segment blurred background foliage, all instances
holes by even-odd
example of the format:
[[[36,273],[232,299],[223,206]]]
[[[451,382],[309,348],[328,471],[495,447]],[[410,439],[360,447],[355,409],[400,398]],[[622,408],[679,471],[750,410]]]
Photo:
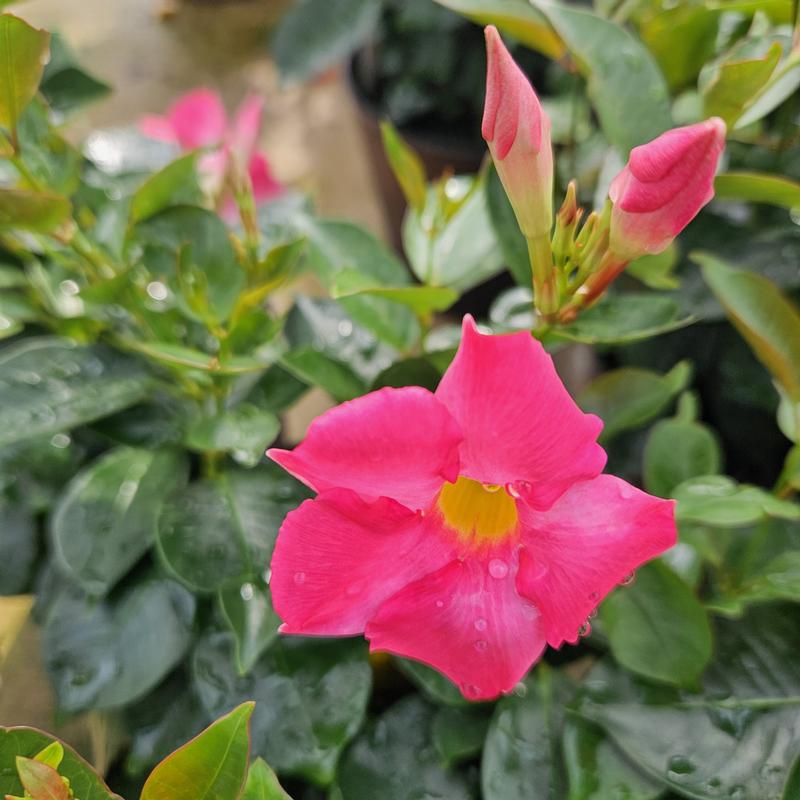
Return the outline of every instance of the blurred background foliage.
[[[797,647],[800,582],[800,424],[800,91],[800,47],[796,4],[789,0],[599,0],[593,5],[535,0],[299,0],[271,33],[271,52],[286,81],[327,80],[336,65],[353,92],[365,168],[374,177],[391,247],[360,225],[320,212],[303,192],[292,190],[255,210],[246,185],[230,175],[243,213],[230,228],[217,216],[196,175],[200,152],[180,154],[123,126],[74,137],[85,107],[110,91],[57,36],[49,37],[12,14],[0,15],[0,489],[0,594],[35,595],[43,656],[62,720],[88,713],[97,747],[92,754],[114,791],[135,798],[156,762],[238,704],[256,699],[251,719],[252,756],[265,759],[294,798],[637,799],[670,797],[792,800],[800,795]],[[265,446],[294,444],[310,391],[318,408],[387,385],[436,385],[458,342],[458,318],[470,310],[493,332],[533,328],[528,252],[479,137],[485,65],[480,27],[491,21],[508,36],[551,116],[557,155],[557,195],[576,177],[583,204],[598,207],[631,148],[671,127],[718,113],[730,128],[716,199],[666,254],[637,261],[600,304],[544,337],[584,409],[602,416],[610,470],[677,504],[681,543],[610,597],[578,646],[551,653],[507,699],[470,707],[446,679],[418,663],[368,655],[363,641],[280,639],[269,593],[269,558],[281,521],[309,492],[262,457]],[[47,739],[16,743],[18,734],[0,728],[0,753],[37,755]],[[243,746],[241,718],[195,762],[215,764],[228,740]],[[256,766],[251,797],[280,797],[266,766]],[[0,627],[0,665],[7,652],[22,615],[7,612]],[[23,793],[11,762],[0,761],[0,793]],[[76,782],[68,756],[62,768],[82,800],[109,794]],[[356,177],[339,173],[342,194],[355,193]],[[215,796],[235,798],[242,787],[235,782]]]

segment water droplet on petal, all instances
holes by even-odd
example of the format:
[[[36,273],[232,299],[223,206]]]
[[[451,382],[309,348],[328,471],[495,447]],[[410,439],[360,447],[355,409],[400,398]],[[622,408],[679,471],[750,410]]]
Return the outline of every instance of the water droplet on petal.
[[[628,586],[634,583],[635,579],[635,574],[636,573],[632,572],[623,577],[620,585]]]
[[[494,558],[490,560],[488,567],[489,574],[496,579],[503,579],[508,575],[509,569],[508,564],[501,559]]]
[[[534,619],[538,617],[540,613],[538,608],[533,604],[527,601],[523,601],[522,606],[522,611],[525,616],[529,619]]]
[[[479,631],[484,631],[487,627],[487,622],[484,618],[479,618],[475,620],[474,625],[475,629]]]
[[[582,638],[588,636],[591,632],[591,626],[588,621],[579,627],[578,636]]]
[[[296,585],[301,585],[305,582],[306,578],[306,573],[302,572],[296,572],[293,577],[293,580]]]
[[[440,600],[436,600],[435,604],[437,608],[443,608],[445,604],[443,600],[439,599]]]
[[[486,650],[488,646],[488,641],[481,639],[474,642],[474,646],[477,651],[481,652]]]
[[[505,488],[507,492],[511,497],[515,499],[519,499],[520,495],[516,487],[513,483],[508,483]]]
[[[594,591],[589,594],[589,598],[592,602],[596,602],[598,601],[600,597],[599,592],[595,591]]]
[[[469,697],[477,697],[482,693],[479,687],[473,684],[462,684],[462,690],[465,695]]]
[[[597,617],[598,611],[595,607],[594,609],[593,609],[589,612],[588,619],[591,620],[595,619]]]
[[[494,493],[498,491],[502,488],[500,484],[483,484],[484,490],[490,493]]]

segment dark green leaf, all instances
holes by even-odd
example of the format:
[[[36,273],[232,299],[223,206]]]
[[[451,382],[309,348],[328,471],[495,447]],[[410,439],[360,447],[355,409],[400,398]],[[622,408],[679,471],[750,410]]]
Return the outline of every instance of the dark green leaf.
[[[156,523],[164,499],[177,485],[185,482],[188,470],[182,459],[175,453],[122,448],[109,452],[77,475],[66,488],[51,518],[51,535],[60,566],[90,595],[104,595],[123,577],[155,541]]]
[[[267,586],[261,581],[243,583],[241,587],[235,587],[221,591],[219,595],[221,609],[235,638],[236,644],[236,661],[239,672],[244,675],[251,671],[262,654],[276,638],[281,621],[273,609],[271,596]]]
[[[487,178],[486,195],[489,214],[506,265],[516,281],[521,286],[528,287],[532,286],[532,275],[527,244],[524,236],[519,228],[513,209],[495,168],[491,167]]]
[[[337,786],[342,800],[363,800],[367,798],[380,798],[384,800],[411,800],[434,797],[450,800],[471,800],[474,796],[469,785],[462,775],[443,769],[437,758],[435,748],[431,746],[431,732],[434,716],[434,709],[417,696],[409,696],[399,701],[366,728],[344,755],[338,771]]]
[[[151,388],[151,379],[139,363],[103,346],[78,346],[69,340],[46,337],[26,339],[3,350],[0,356],[0,446],[42,435],[56,433],[109,415],[140,401]]]
[[[446,287],[428,286],[379,286],[362,274],[353,270],[342,270],[337,276],[331,288],[331,295],[338,299],[363,295],[386,298],[409,308],[420,316],[427,315],[437,311],[445,311],[456,302],[459,296],[455,290]]]
[[[272,39],[272,53],[284,79],[305,80],[345,59],[348,55],[367,40],[378,22],[381,6],[373,0],[299,0],[283,17]]]
[[[397,362],[379,374],[371,386],[371,391],[388,386],[394,387],[415,386],[421,386],[431,391],[435,390],[442,375],[431,361],[423,357],[416,357]]]
[[[24,727],[0,727],[0,795],[22,796],[23,790],[15,766],[15,760],[17,755],[32,758],[55,741],[52,736],[32,728]],[[58,768],[60,774],[69,780],[72,791],[75,797],[81,800],[122,800],[119,796],[112,793],[92,767],[79,756],[67,745],[63,745],[64,756]]]
[[[684,481],[698,476],[714,474],[720,471],[722,458],[719,443],[711,430],[702,424],[674,419],[661,421],[653,427],[645,446],[643,470],[644,484],[647,491],[662,497],[670,497],[674,488]]]
[[[258,379],[246,396],[246,401],[254,405],[264,411],[276,414],[286,409],[302,396],[309,388],[307,384],[297,378],[278,364],[273,364]]]
[[[658,681],[681,686],[693,686],[711,657],[712,648],[711,630],[706,612],[689,587],[671,570],[662,563],[654,562],[639,569],[635,584],[617,589],[601,605],[601,620],[613,654],[619,663],[636,673]]]
[[[5,12],[0,17],[0,125],[12,131],[16,129],[17,122],[28,103],[32,100],[37,90],[49,52],[49,33],[34,28],[22,20]]]
[[[364,393],[366,388],[364,383],[347,364],[310,347],[301,347],[286,353],[281,360],[282,366],[303,382],[321,387],[339,402],[352,399]]]
[[[255,699],[256,706],[251,729],[253,753],[262,757],[280,773],[297,775],[323,786],[331,782],[340,753],[362,724],[370,689],[370,670],[364,644],[355,641],[288,638],[280,640],[266,652],[247,676],[239,676],[234,666],[232,637],[222,633],[203,640],[196,650],[193,663],[195,686],[204,705],[213,715],[244,698]]]
[[[25,189],[4,188],[0,190],[0,229],[5,228],[27,230],[46,234],[57,228],[71,216],[71,204],[65,197],[49,192],[36,192]]]
[[[418,687],[427,698],[434,702],[454,707],[466,707],[469,703],[454,683],[438,671],[427,665],[417,661],[397,657],[395,662],[401,671]]]
[[[27,588],[38,550],[37,532],[34,518],[29,509],[20,504],[12,502],[0,491],[0,568],[0,596],[22,594]]]
[[[160,763],[149,776],[142,790],[140,800],[237,800],[242,791],[247,775],[250,744],[248,730],[248,725],[254,709],[254,702],[245,702],[217,721],[195,738]]]
[[[448,767],[473,758],[481,753],[490,721],[486,709],[479,707],[468,707],[466,708],[440,708],[435,714],[432,725],[432,740],[443,763]]]
[[[680,362],[669,372],[663,375],[639,368],[624,368],[607,372],[596,379],[577,396],[578,403],[584,411],[597,414],[604,421],[603,440],[607,441],[623,431],[643,426],[663,412],[678,394],[685,389],[691,376],[691,368],[688,362]]]

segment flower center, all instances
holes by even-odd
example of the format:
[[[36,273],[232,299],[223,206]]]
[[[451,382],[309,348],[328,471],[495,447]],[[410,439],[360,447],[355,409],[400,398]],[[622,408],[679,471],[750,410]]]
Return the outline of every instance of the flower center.
[[[516,527],[518,519],[515,501],[502,486],[484,484],[462,476],[454,483],[445,483],[438,497],[438,507],[444,518],[445,523],[463,536],[483,540],[496,540],[512,532]]]

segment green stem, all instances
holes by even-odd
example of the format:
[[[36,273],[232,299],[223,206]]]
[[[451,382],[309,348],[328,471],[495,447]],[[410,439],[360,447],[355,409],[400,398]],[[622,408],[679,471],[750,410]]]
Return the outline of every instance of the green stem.
[[[534,303],[536,309],[546,319],[556,312],[559,306],[559,299],[556,281],[556,272],[553,257],[552,248],[549,236],[545,235],[527,238],[528,249],[533,279]]]

